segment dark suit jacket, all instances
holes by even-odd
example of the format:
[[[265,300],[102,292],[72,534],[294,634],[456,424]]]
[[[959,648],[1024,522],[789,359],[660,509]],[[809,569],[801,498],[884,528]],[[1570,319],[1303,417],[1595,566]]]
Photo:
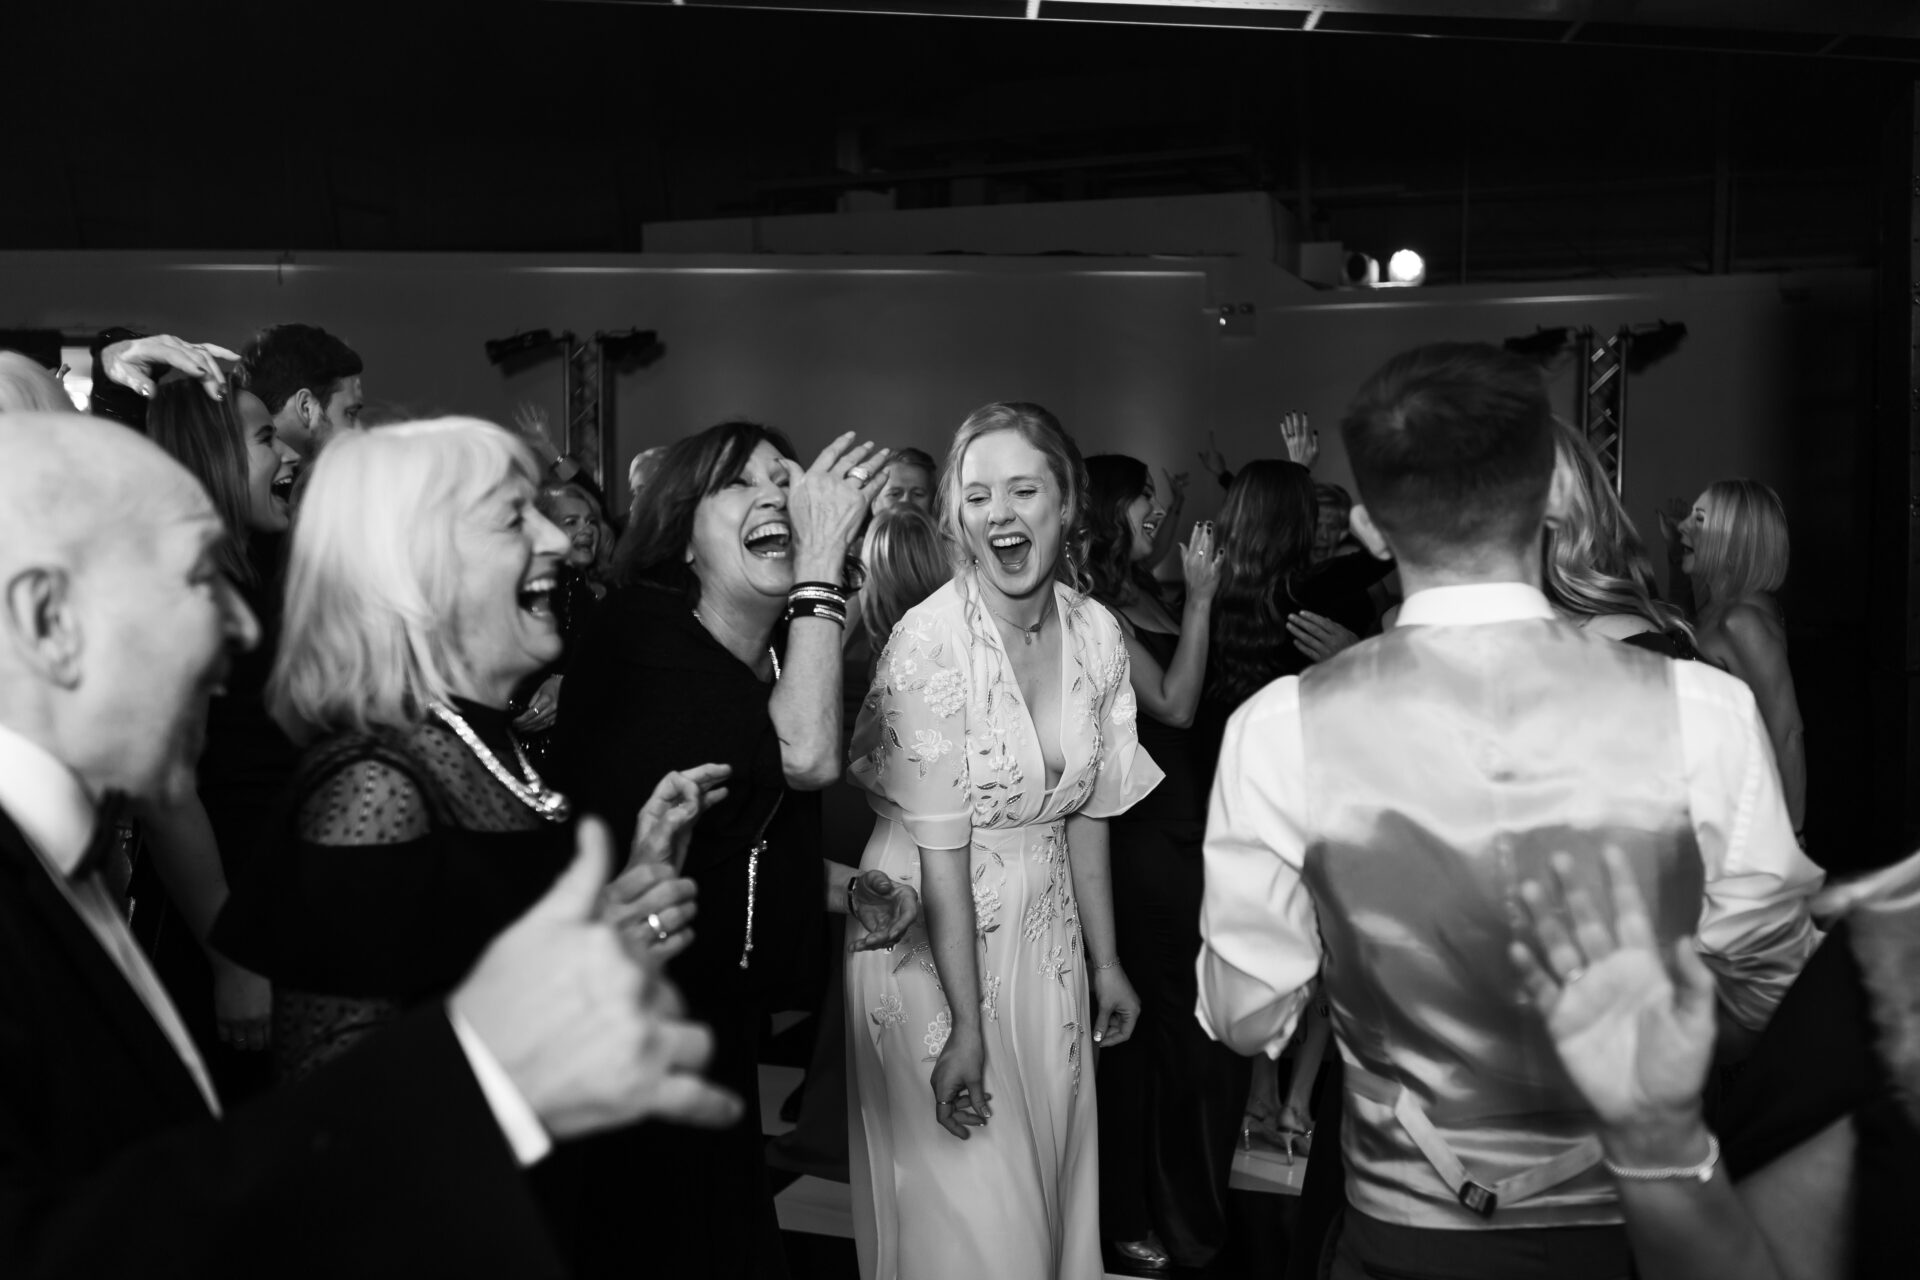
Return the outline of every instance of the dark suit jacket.
[[[164,1034],[10,820],[0,812],[0,1276],[327,1276],[564,1275],[528,1186],[441,1009],[426,1009],[383,1031],[297,1088],[283,1090],[214,1120]]]

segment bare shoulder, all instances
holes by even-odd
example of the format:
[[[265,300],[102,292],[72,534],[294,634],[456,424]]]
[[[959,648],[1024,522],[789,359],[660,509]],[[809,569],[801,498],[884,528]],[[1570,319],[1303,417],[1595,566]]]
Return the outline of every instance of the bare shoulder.
[[[1786,639],[1785,629],[1777,605],[1769,596],[1758,596],[1733,601],[1719,617],[1720,627],[1734,643],[1747,648],[1768,645],[1784,646]]]

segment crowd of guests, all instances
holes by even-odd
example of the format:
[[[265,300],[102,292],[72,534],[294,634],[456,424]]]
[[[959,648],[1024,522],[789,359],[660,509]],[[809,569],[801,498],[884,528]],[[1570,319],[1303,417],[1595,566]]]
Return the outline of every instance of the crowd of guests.
[[[842,435],[809,461],[775,428],[729,420],[635,458],[627,513],[539,436],[464,417],[363,425],[362,360],[338,337],[297,323],[265,330],[241,350],[114,331],[97,343],[93,419],[30,359],[0,352],[0,558],[6,590],[0,704],[0,952],[22,979],[0,996],[0,1256],[7,1274],[397,1273],[785,1275],[767,1166],[846,1168],[863,1276],[1051,1278],[1209,1266],[1230,1250],[1234,1151],[1257,1140],[1312,1159],[1289,1241],[1289,1276],[1874,1276],[1914,1252],[1916,874],[1909,865],[1830,891],[1804,850],[1805,760],[1779,599],[1789,547],[1780,500],[1755,481],[1719,481],[1667,521],[1668,589],[1586,440],[1553,417],[1539,367],[1496,348],[1447,344],[1396,356],[1360,389],[1340,428],[1360,497],[1313,477],[1319,434],[1302,414],[1281,420],[1274,459],[1201,461],[1226,490],[1217,520],[1179,527],[1188,479],[1081,446],[1043,406],[993,402],[961,422],[943,460]],[[773,1012],[818,1010],[813,1061],[785,1150],[763,1144],[757,1066]]]

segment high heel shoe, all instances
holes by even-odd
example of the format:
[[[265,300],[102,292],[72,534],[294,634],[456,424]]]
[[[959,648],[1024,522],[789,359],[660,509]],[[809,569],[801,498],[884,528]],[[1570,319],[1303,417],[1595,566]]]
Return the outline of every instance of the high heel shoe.
[[[1166,1270],[1170,1265],[1170,1258],[1153,1237],[1149,1236],[1146,1240],[1113,1242],[1114,1251],[1136,1267],[1148,1271]]]

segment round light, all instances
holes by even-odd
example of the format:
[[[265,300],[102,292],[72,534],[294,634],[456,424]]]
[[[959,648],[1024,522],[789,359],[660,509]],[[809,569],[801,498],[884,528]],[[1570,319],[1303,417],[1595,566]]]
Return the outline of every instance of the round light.
[[[1424,281],[1426,274],[1424,261],[1420,254],[1410,249],[1401,249],[1391,255],[1388,265],[1388,278],[1391,283],[1399,285],[1418,285]]]

